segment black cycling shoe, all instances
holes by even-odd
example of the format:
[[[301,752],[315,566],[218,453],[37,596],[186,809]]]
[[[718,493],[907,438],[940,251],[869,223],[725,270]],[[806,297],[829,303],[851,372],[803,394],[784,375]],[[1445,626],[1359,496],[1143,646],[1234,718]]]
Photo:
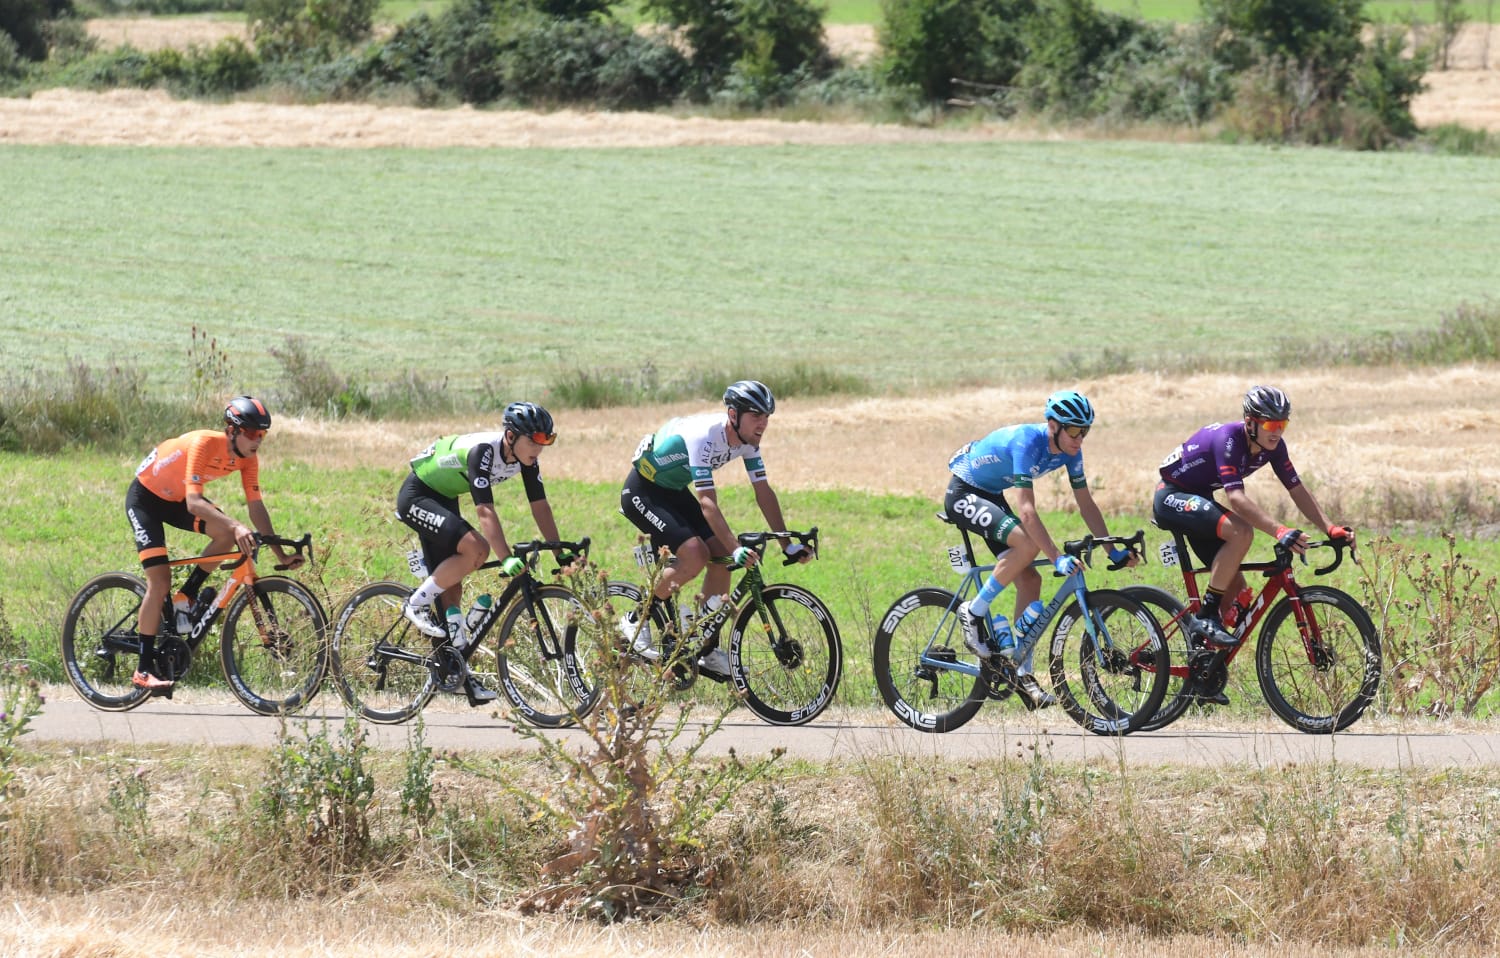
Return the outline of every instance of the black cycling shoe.
[[[1217,615],[1190,617],[1188,624],[1189,637],[1200,641],[1209,648],[1226,649],[1236,647],[1240,641],[1225,628]]]
[[[1211,692],[1198,691],[1195,687],[1184,690],[1180,693],[1184,699],[1200,705],[1229,706],[1230,700],[1222,689]]]
[[[498,697],[497,693],[486,688],[477,677],[470,675],[463,681],[463,688],[470,706],[479,707],[494,702]]]

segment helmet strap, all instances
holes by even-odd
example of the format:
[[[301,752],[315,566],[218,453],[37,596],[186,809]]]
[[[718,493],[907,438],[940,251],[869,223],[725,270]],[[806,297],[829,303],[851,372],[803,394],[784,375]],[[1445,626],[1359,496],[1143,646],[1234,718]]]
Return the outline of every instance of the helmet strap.
[[[736,407],[730,406],[727,410],[727,421],[730,428],[734,433],[736,438],[742,444],[743,440],[738,431],[738,420],[740,411]]]
[[[515,430],[506,427],[502,438],[501,449],[502,462],[508,465],[518,461],[518,457],[514,451],[515,440],[518,434]]]

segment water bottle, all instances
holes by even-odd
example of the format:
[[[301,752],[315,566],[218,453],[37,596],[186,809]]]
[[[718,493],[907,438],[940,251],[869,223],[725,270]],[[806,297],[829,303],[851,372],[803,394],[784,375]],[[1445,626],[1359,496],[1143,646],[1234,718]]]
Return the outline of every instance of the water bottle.
[[[449,606],[446,612],[446,626],[450,643],[456,649],[461,649],[467,644],[467,636],[465,632],[464,616],[462,610],[456,606]]]
[[[465,621],[465,631],[466,639],[475,633],[492,606],[494,602],[490,594],[482,593],[476,597],[474,604]]]
[[[681,602],[679,609],[679,635],[685,637],[692,634],[697,616],[696,607],[690,602]]]
[[[191,615],[192,620],[195,624],[205,617],[216,596],[216,592],[213,587],[205,586],[200,589],[197,597],[193,604]]]
[[[1035,623],[1041,618],[1044,608],[1040,600],[1034,600],[1025,608],[1017,621],[1015,632],[1023,637],[1028,634]]]
[[[191,605],[187,598],[174,600],[173,607],[175,628],[178,635],[185,636],[190,634],[193,622]]]
[[[1015,648],[1015,638],[1008,620],[1003,614],[997,613],[992,616],[991,625],[993,634],[997,648],[1002,655],[1010,656]]]
[[[1232,632],[1243,615],[1249,608],[1254,599],[1254,592],[1251,588],[1247,587],[1240,591],[1234,602],[1222,610],[1221,619],[1226,629]]]

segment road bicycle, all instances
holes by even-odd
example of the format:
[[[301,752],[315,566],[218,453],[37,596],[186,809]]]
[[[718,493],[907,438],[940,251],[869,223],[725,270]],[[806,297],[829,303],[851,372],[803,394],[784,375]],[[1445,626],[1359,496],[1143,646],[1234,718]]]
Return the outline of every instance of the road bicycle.
[[[326,670],[327,613],[309,588],[286,576],[259,576],[255,558],[262,545],[281,546],[312,558],[311,534],[296,540],[255,534],[255,547],[248,554],[237,551],[169,560],[172,570],[214,561],[231,573],[219,592],[205,583],[195,604],[189,629],[179,633],[171,589],[164,604],[157,642],[157,664],[163,678],[177,680],[187,674],[197,649],[223,614],[219,656],[222,673],[236,698],[255,713],[272,715],[295,711],[306,705],[319,689]],[[118,571],[91,578],[71,601],[62,626],[61,653],[68,681],[90,705],[105,711],[125,711],[142,704],[152,693],[131,683],[143,646],[137,628],[137,614],[146,592],[146,582],[137,575]]]
[[[649,656],[635,652],[628,645],[622,652],[639,665],[673,670],[676,690],[690,689],[699,676],[698,658],[723,646],[731,669],[728,679],[748,709],[768,724],[790,726],[806,724],[823,712],[834,699],[842,674],[842,643],[834,617],[824,603],[807,588],[787,583],[765,583],[762,561],[744,568],[727,601],[716,609],[701,611],[684,637],[676,596],[658,600],[633,582],[608,582],[608,594],[637,610],[641,622],[649,622],[656,645]],[[818,556],[818,528],[806,531],[740,533],[736,541],[763,558],[768,543],[796,541]],[[657,559],[649,545],[636,549],[637,560],[648,569]],[[727,624],[730,629],[726,642],[722,635]],[[798,560],[789,558],[783,565],[795,565]]]
[[[1079,726],[1100,735],[1122,735],[1136,730],[1156,711],[1167,690],[1167,651],[1160,627],[1143,607],[1117,590],[1089,589],[1084,574],[1094,547],[1115,545],[1142,557],[1144,534],[1139,530],[1133,537],[1090,537],[1065,543],[1062,552],[1079,560],[1079,568],[1066,577],[1040,616],[1017,636],[1014,657],[998,654],[985,661],[966,648],[957,614],[960,603],[969,601],[993,566],[977,564],[970,532],[960,527],[964,543],[947,550],[951,567],[963,577],[956,592],[937,587],[918,588],[900,597],[883,616],[875,634],[872,657],[876,684],[887,707],[906,724],[920,731],[938,733],[955,730],[972,719],[987,700],[1003,700],[1018,690],[1016,662],[1024,662],[1051,626],[1049,672],[1057,701]],[[954,525],[953,517],[939,512],[938,519]],[[1034,563],[1039,569],[1052,565],[1044,560]],[[1123,568],[1129,558],[1109,568]]]
[[[579,541],[534,541],[515,546],[511,554],[525,563],[489,608],[469,623],[469,641],[461,651],[445,639],[430,639],[405,618],[401,609],[414,588],[391,580],[366,585],[349,598],[336,617],[330,645],[330,666],[336,686],[347,706],[374,723],[401,724],[418,714],[439,690],[458,694],[470,672],[488,688],[497,690],[529,724],[547,728],[565,727],[592,707],[593,693],[567,649],[588,621],[575,594],[562,584],[538,582],[535,572],[541,552],[556,550],[586,561],[591,541],[587,536]],[[498,569],[502,561],[493,559],[479,568]],[[444,622],[443,610],[434,608],[434,621]],[[492,631],[496,641],[485,644]]]
[[[1208,574],[1208,566],[1195,567],[1183,533],[1174,533],[1174,542],[1161,545],[1162,565],[1180,565],[1189,602],[1185,603],[1164,590],[1137,586],[1137,599],[1159,613],[1171,657],[1169,695],[1155,715],[1142,728],[1149,731],[1163,728],[1179,718],[1204,695],[1221,694],[1227,684],[1229,667],[1259,624],[1255,658],[1256,674],[1264,700],[1281,720],[1304,733],[1325,734],[1343,730],[1359,719],[1377,694],[1382,672],[1382,653],[1378,634],[1366,610],[1348,593],[1329,586],[1299,586],[1293,572],[1293,552],[1277,543],[1272,561],[1242,564],[1242,573],[1261,573],[1267,581],[1243,609],[1236,604],[1232,633],[1238,644],[1223,650],[1196,649],[1188,636],[1187,617],[1199,610],[1199,578]],[[1311,542],[1308,549],[1334,548],[1331,564],[1313,570],[1318,575],[1330,574],[1341,565],[1346,550],[1354,556],[1354,545],[1344,537]]]

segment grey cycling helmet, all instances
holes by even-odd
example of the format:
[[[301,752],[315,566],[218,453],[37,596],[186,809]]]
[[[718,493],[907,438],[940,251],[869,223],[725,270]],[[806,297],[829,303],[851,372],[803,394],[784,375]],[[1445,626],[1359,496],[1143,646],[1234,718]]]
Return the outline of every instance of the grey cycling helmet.
[[[760,381],[738,381],[726,389],[723,399],[726,406],[742,411],[747,411],[769,415],[775,412],[775,400],[769,388]]]
[[[521,436],[528,436],[540,445],[550,445],[555,439],[554,423],[550,414],[540,405],[529,402],[515,402],[506,407],[503,418],[505,426]]]
[[[239,396],[230,400],[224,411],[224,420],[226,424],[237,429],[247,428],[264,431],[271,427],[272,418],[264,404],[251,396]]]
[[[1290,419],[1291,407],[1290,400],[1281,389],[1272,386],[1258,385],[1251,388],[1244,397],[1243,410],[1246,417],[1270,421]]]
[[[1088,399],[1076,391],[1066,390],[1053,393],[1045,403],[1045,417],[1057,421],[1061,424],[1084,427],[1091,426],[1094,421],[1095,415],[1092,405]]]

